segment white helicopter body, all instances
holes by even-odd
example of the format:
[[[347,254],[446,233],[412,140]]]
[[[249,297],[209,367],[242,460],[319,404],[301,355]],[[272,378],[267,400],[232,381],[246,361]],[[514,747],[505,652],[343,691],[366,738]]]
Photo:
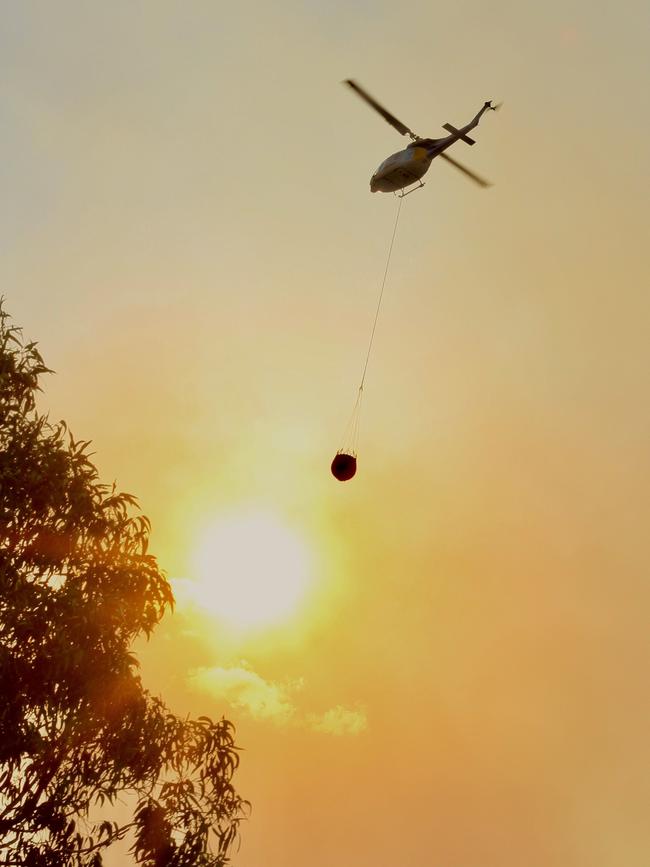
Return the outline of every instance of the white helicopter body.
[[[430,167],[432,157],[425,147],[409,146],[407,148],[389,156],[377,169],[370,181],[370,192],[396,192],[420,180]]]

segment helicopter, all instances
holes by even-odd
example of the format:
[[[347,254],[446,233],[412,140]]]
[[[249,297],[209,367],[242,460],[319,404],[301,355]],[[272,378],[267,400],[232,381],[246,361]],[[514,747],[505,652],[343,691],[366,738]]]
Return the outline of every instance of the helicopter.
[[[390,156],[377,168],[370,181],[370,192],[392,192],[402,197],[424,186],[422,178],[428,170],[433,159],[439,157],[455,167],[481,187],[489,187],[490,183],[445,153],[450,146],[460,140],[469,145],[474,145],[476,141],[467,134],[476,127],[485,112],[498,109],[501,105],[493,105],[491,101],[487,101],[471,121],[463,127],[459,129],[448,123],[443,124],[443,128],[451,134],[443,138],[423,138],[417,135],[382,106],[359,85],[354,80],[348,79],[344,82],[401,134],[409,136],[412,141],[406,148]],[[406,192],[406,188],[415,183],[419,184]]]

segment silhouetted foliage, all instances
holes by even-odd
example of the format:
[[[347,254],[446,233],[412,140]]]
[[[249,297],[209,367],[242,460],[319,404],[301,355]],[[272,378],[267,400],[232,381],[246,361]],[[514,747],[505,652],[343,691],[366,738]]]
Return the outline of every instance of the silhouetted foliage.
[[[53,425],[34,406],[40,376],[48,371],[34,343],[23,344],[20,331],[11,327],[0,303],[0,723],[0,864],[34,867],[99,867],[103,850],[115,840],[132,835],[135,862],[153,867],[214,867],[225,864],[245,806],[230,782],[238,760],[230,721],[179,719],[143,688],[130,647],[137,636],[150,634],[173,599],[169,584],[147,549],[149,521],[134,511],[135,498],[101,483],[87,452],[88,443],[75,441],[63,422]],[[134,807],[130,821],[117,823],[112,808],[119,796]]]

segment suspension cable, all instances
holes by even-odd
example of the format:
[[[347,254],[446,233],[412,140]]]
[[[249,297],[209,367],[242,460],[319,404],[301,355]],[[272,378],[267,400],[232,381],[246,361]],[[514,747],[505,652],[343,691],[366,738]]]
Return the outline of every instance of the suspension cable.
[[[358,390],[356,400],[343,437],[343,448],[339,451],[348,452],[355,456],[359,437],[359,427],[364,384],[380,311],[395,239],[401,210],[403,196],[400,196],[394,225],[383,275],[369,342],[364,364],[361,380]]]
[[[367,369],[372,348],[378,319],[383,297],[389,267],[401,209],[403,196],[400,196],[397,212],[385,267],[379,296],[366,357],[359,389],[361,393],[363,390]]]

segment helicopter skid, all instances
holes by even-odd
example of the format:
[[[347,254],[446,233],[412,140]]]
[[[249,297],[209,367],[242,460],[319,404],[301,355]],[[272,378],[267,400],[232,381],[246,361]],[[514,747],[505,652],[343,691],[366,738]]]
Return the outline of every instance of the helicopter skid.
[[[403,188],[401,191],[393,193],[398,197],[402,198],[424,187],[424,182],[420,181],[418,185],[413,187],[410,189]]]

